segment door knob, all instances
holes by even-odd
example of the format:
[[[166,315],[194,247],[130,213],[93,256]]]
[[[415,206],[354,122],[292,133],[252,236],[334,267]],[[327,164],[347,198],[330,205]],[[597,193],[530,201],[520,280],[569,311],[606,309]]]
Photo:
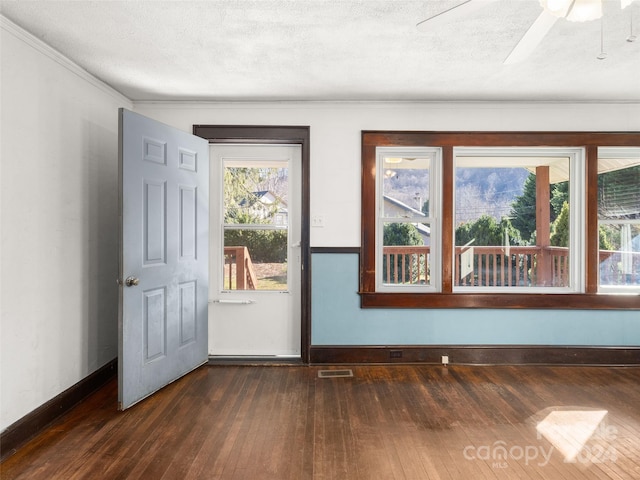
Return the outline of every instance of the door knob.
[[[128,276],[125,281],[125,285],[129,287],[136,286],[139,284],[139,279],[135,277],[131,276]]]

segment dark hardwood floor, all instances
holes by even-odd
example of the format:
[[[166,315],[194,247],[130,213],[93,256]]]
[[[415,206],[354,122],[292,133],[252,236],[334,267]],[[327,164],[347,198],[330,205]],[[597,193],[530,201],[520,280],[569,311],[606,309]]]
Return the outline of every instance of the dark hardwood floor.
[[[1,479],[280,479],[555,479],[640,479],[640,367],[491,367],[395,365],[391,366],[275,367],[204,366],[127,411],[116,412],[117,385],[114,380],[54,424],[1,465]],[[318,369],[347,369],[353,370],[353,378],[318,378]]]

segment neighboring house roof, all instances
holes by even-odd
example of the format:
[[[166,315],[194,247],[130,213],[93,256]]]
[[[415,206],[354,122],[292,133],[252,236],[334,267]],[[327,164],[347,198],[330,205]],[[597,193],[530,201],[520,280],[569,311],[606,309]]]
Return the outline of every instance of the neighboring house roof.
[[[407,213],[410,217],[427,217],[424,213],[408,205],[401,201],[387,195],[383,196],[385,203],[392,204],[394,208],[401,212],[403,211]],[[416,227],[421,235],[429,237],[430,235],[430,228],[420,223],[414,223],[413,225]]]
[[[252,192],[253,198],[245,198],[240,201],[238,206],[244,207],[249,206],[253,206],[257,202],[258,202],[264,205],[269,205],[278,202],[279,210],[286,211],[287,205],[285,201],[280,198],[274,193],[268,190]]]
[[[399,200],[384,194],[384,200],[402,209],[412,213],[413,216],[425,216],[423,212],[412,207]]]

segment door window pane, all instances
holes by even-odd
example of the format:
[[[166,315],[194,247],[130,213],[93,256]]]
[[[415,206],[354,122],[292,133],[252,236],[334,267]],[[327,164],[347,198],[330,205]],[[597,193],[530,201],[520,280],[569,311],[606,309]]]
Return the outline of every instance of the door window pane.
[[[289,187],[287,162],[275,162],[271,161],[267,164],[254,160],[232,160],[224,163],[224,235],[223,290],[264,290],[287,291],[288,222],[287,196]]]
[[[287,290],[287,230],[235,229],[225,229],[224,236],[224,275],[223,290]]]
[[[226,165],[224,171],[224,224],[266,224],[286,226],[288,222],[287,198],[288,188],[288,168],[263,167],[231,166]]]

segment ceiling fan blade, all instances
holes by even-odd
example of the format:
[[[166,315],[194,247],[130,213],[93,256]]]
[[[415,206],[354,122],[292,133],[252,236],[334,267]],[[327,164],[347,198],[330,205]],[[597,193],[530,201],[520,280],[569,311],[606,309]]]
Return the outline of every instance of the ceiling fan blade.
[[[542,12],[513,49],[503,63],[506,65],[514,64],[523,60],[531,54],[554,25],[559,18],[543,10]]]
[[[428,29],[435,28],[441,25],[452,23],[458,20],[469,17],[474,12],[482,8],[491,3],[493,3],[497,0],[467,0],[462,3],[428,18],[418,23],[416,26],[420,31],[425,31]]]

